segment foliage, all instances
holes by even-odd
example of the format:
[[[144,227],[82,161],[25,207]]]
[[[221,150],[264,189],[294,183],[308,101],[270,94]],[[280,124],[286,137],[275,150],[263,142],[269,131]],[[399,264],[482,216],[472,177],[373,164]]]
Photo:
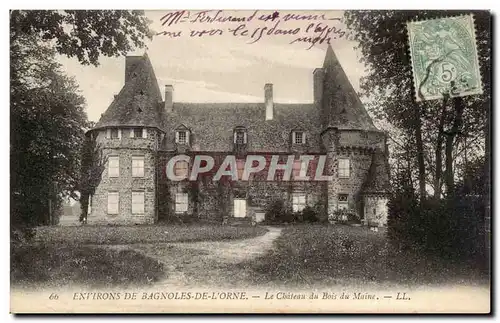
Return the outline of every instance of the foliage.
[[[53,42],[55,50],[60,54],[70,57],[76,57],[80,63],[86,65],[90,64],[97,65],[100,55],[111,57],[125,55],[136,47],[141,48],[145,46],[144,39],[152,39],[152,33],[149,27],[150,21],[144,16],[144,12],[135,10],[130,11],[126,10],[13,10],[10,14],[10,30],[11,40],[28,35],[47,42]]]
[[[417,249],[429,254],[450,259],[459,259],[482,260],[484,247],[483,242],[482,230],[484,223],[484,207],[483,200],[477,196],[456,196],[452,199],[446,199],[438,201],[434,200],[427,201],[422,205],[416,203],[411,197],[402,194],[389,201],[389,236],[393,244],[402,250]]]
[[[80,179],[78,185],[78,190],[80,193],[80,203],[81,211],[79,220],[83,223],[87,223],[88,209],[90,199],[95,193],[95,191],[101,180],[104,169],[108,159],[103,156],[101,148],[98,144],[95,136],[91,133],[87,133],[82,146],[81,157],[81,164]]]
[[[313,206],[306,205],[302,211],[294,212],[289,208],[285,204],[283,200],[279,199],[275,199],[268,204],[265,211],[265,222],[273,224],[292,223],[310,223],[323,222],[323,219],[321,217],[321,207],[319,203],[318,203]]]
[[[394,168],[398,168],[398,177],[405,176],[404,184],[419,187],[419,196],[425,198],[428,187],[432,187],[436,198],[441,198],[442,186],[446,175],[449,186],[453,186],[453,181],[460,172],[452,169],[454,164],[459,168],[470,158],[474,158],[484,153],[484,125],[489,112],[491,84],[490,79],[490,13],[486,11],[454,11],[453,15],[473,13],[476,27],[476,40],[483,84],[483,94],[448,100],[434,100],[416,103],[414,93],[406,27],[407,21],[435,18],[449,15],[449,11],[393,11],[346,11],[345,16],[346,25],[352,30],[353,38],[359,42],[359,46],[368,74],[361,82],[362,92],[369,96],[370,102],[368,106],[380,124],[385,126],[390,135]],[[443,154],[446,154],[446,169],[450,172],[443,172]],[[396,190],[401,188],[401,181],[392,181]],[[452,192],[453,187],[447,187],[448,192]],[[445,146],[451,148],[445,151]]]
[[[359,224],[360,220],[357,214],[353,210],[349,209],[341,209],[339,210],[335,210],[330,218],[330,220],[343,223],[350,223],[355,222]]]
[[[80,153],[86,121],[84,107],[85,99],[78,94],[76,82],[62,73],[60,64],[55,61],[55,53],[50,47],[38,43],[31,37],[22,37],[11,43],[11,168],[11,222],[14,230],[41,224],[54,224],[55,212],[61,205],[63,197],[68,196],[76,197],[75,190],[79,179]]]
[[[10,14],[10,73],[11,145],[10,149],[11,171],[11,238],[18,240],[31,237],[33,232],[29,228],[42,224],[55,224],[63,198],[69,197],[79,199],[78,189],[84,192],[82,206],[88,204],[85,200],[95,185],[85,171],[89,167],[81,167],[80,155],[84,139],[84,134],[92,125],[88,123],[84,108],[85,100],[79,93],[77,85],[73,79],[66,76],[56,58],[57,54],[76,57],[80,63],[97,65],[100,56],[116,56],[125,54],[135,47],[143,47],[145,38],[150,35],[147,19],[141,11],[28,10],[13,10]],[[92,158],[88,155],[83,157],[87,166]]]

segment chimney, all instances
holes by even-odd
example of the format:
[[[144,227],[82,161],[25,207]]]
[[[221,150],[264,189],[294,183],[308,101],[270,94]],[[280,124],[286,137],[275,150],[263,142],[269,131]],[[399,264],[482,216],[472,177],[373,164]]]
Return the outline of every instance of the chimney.
[[[321,68],[316,68],[313,73],[313,91],[314,103],[320,105],[322,102],[323,93],[324,77],[324,70]]]
[[[173,93],[174,89],[172,85],[165,85],[165,111],[167,112],[171,112],[173,108]]]
[[[274,109],[273,102],[273,84],[265,84],[265,98],[266,116],[266,120],[272,120],[273,118]]]

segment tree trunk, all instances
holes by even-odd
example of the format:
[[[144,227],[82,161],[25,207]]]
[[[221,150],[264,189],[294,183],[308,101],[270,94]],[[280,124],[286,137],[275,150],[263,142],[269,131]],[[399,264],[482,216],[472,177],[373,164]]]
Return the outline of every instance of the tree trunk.
[[[421,201],[425,200],[426,196],[425,169],[424,154],[424,150],[422,137],[422,133],[421,112],[419,104],[415,104],[415,133],[416,141],[417,157],[419,185],[419,192]]]
[[[460,132],[463,121],[463,112],[465,107],[462,97],[457,97],[453,99],[454,114],[454,118],[453,123],[451,129],[446,133],[446,140],[445,151],[446,159],[445,180],[447,191],[447,196],[452,196],[454,193],[454,183],[453,160],[453,144],[456,137]]]
[[[442,149],[444,138],[444,126],[446,114],[446,107],[448,99],[446,95],[443,100],[440,118],[438,128],[438,135],[436,145],[435,156],[436,166],[434,180],[434,197],[437,201],[441,198],[442,188],[441,182],[442,172]]]

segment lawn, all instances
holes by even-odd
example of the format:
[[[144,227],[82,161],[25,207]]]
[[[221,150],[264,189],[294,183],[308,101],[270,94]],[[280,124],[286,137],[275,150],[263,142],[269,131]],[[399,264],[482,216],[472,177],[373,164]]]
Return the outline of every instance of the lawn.
[[[11,282],[12,286],[33,287],[77,286],[96,287],[123,286],[143,286],[152,284],[165,277],[163,265],[157,261],[130,250],[110,249],[81,246],[33,245],[22,245],[11,249]]]
[[[11,283],[15,286],[37,287],[44,286],[77,286],[81,285],[97,287],[134,285],[141,286],[153,284],[157,281],[166,278],[169,274],[161,262],[135,251],[125,245],[148,244],[155,245],[171,242],[216,241],[249,238],[265,234],[267,230],[261,227],[242,227],[211,225],[183,225],[94,226],[88,225],[68,227],[55,226],[39,227],[33,240],[27,243],[13,245],[11,252]]]
[[[480,280],[484,277],[479,271],[467,264],[444,259],[435,259],[417,254],[410,250],[398,251],[391,248],[386,239],[384,233],[378,232],[373,232],[362,227],[353,227],[342,225],[327,226],[321,225],[295,225],[287,227],[282,231],[282,235],[274,242],[274,249],[266,255],[250,263],[240,264],[241,268],[253,271],[252,276],[256,284],[268,285],[272,284],[283,285],[305,286],[354,285],[364,286],[372,284],[400,285],[462,283],[466,281],[470,281],[471,277]]]
[[[34,242],[52,243],[101,244],[123,244],[146,243],[173,242],[214,241],[250,238],[265,234],[267,231],[264,227],[236,226],[206,225],[149,225],[124,226],[97,226],[88,225],[84,226],[73,226],[69,227],[57,226],[38,227]]]

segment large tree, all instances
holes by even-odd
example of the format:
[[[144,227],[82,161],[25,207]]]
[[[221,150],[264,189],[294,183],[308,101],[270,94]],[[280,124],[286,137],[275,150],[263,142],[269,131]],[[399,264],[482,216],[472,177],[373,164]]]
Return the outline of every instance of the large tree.
[[[484,135],[486,120],[489,115],[490,93],[490,13],[486,11],[454,11],[452,15],[473,14],[476,28],[476,40],[483,84],[483,94],[469,97],[417,102],[415,98],[419,91],[413,87],[412,72],[408,44],[407,21],[436,18],[449,15],[450,11],[346,11],[345,22],[352,32],[354,38],[359,42],[363,60],[367,67],[369,73],[361,82],[362,92],[372,99],[370,106],[378,118],[389,122],[390,126],[396,129],[397,137],[391,141],[393,150],[400,151],[402,155],[412,156],[412,162],[406,164],[408,177],[413,175],[416,168],[417,185],[420,198],[425,200],[429,186],[434,190],[434,197],[438,199],[442,197],[442,186],[445,186],[447,195],[452,194],[457,173],[453,166],[464,164],[464,158],[476,157],[483,154],[486,148]]]
[[[99,56],[116,56],[123,55],[136,47],[144,47],[145,39],[150,37],[149,22],[141,11],[81,11],[73,10],[57,11],[53,10],[21,11],[17,10],[10,13],[10,71],[11,145],[10,149],[11,161],[11,220],[13,232],[25,232],[25,229],[36,225],[53,223],[53,217],[64,197],[78,197],[77,190],[83,190],[81,178],[81,155],[85,132],[89,127],[85,110],[85,100],[79,93],[78,86],[73,79],[66,75],[57,60],[57,54],[75,57],[80,63],[98,65]]]

